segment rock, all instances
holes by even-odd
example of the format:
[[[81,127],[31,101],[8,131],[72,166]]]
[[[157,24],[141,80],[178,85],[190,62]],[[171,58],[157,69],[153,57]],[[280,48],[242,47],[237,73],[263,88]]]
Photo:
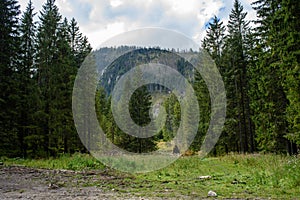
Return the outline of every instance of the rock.
[[[208,192],[208,197],[217,197],[217,193],[211,190]]]
[[[58,185],[51,183],[48,185],[48,189],[58,189],[60,187]]]
[[[205,180],[210,179],[213,177],[208,175],[206,176],[201,176],[197,177],[201,180]]]
[[[180,151],[177,145],[175,145],[173,149],[173,154],[180,154]]]

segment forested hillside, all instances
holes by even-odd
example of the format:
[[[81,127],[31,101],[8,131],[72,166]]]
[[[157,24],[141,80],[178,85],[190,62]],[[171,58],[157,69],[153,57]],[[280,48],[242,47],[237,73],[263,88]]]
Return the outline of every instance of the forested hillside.
[[[216,15],[209,23],[206,35],[201,44],[202,48],[209,53],[219,69],[225,84],[227,100],[227,113],[225,127],[212,155],[219,155],[231,152],[248,153],[263,152],[296,154],[300,143],[300,22],[300,0],[258,0],[251,4],[257,13],[257,21],[251,22],[246,20],[247,15],[239,1],[234,0],[227,27]],[[41,11],[36,11],[30,0],[25,11],[21,13],[17,0],[1,0],[0,5],[0,122],[0,156],[17,157],[40,157],[58,156],[65,153],[86,152],[75,129],[72,113],[72,93],[74,81],[78,70],[85,58],[92,50],[87,38],[81,33],[76,20],[63,18],[53,0],[46,0]],[[155,136],[143,139],[127,135],[118,128],[113,118],[111,107],[111,93],[118,78],[136,65],[149,62],[171,65],[191,82],[197,95],[201,115],[198,132],[190,148],[191,152],[199,151],[208,127],[210,116],[210,99],[207,87],[199,74],[194,72],[191,65],[183,59],[175,56],[174,50],[154,48],[124,47],[116,48],[104,48],[96,50],[94,54],[111,54],[126,49],[131,51],[108,64],[106,60],[97,60],[97,65],[109,65],[105,71],[99,72],[99,85],[96,95],[96,109],[99,122],[109,139],[117,145],[127,150],[140,153],[153,151],[161,144],[169,141],[174,137],[173,132],[178,128],[180,121],[192,119],[193,113],[184,114],[181,120],[180,103],[169,89],[159,85],[149,85],[139,88],[131,98],[129,109],[134,122],[142,126],[149,123],[149,110],[159,104],[163,104],[167,112],[167,118],[163,129]],[[164,93],[164,98],[157,98],[156,92]]]

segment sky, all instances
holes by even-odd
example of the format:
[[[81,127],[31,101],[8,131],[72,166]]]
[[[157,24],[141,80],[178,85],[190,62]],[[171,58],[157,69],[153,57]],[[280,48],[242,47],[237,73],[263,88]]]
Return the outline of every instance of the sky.
[[[87,36],[93,48],[99,47],[102,43],[115,36],[122,33],[142,28],[149,28],[153,27],[169,29],[183,34],[194,41],[199,45],[205,34],[205,29],[207,24],[214,15],[221,19],[226,26],[231,9],[233,6],[233,0],[56,0],[56,3],[62,16],[69,18],[67,19],[75,18],[79,25],[82,33]],[[244,11],[248,13],[247,20],[254,20],[256,15],[250,4],[255,0],[240,0],[244,7]],[[32,0],[35,10],[38,14],[46,0]],[[24,11],[29,0],[18,0],[21,6],[21,10]]]

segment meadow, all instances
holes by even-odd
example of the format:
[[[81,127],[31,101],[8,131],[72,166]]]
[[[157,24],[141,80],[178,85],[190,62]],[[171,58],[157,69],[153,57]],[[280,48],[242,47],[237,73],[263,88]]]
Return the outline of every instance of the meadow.
[[[244,199],[300,199],[300,159],[295,156],[293,157],[280,155],[264,154],[254,154],[244,155],[234,154],[218,157],[209,157],[202,159],[196,156],[192,156],[182,157],[172,164],[163,169],[147,173],[135,174],[124,173],[108,168],[91,156],[87,154],[76,154],[72,155],[64,155],[58,158],[42,159],[16,159],[0,158],[5,166],[23,166],[42,169],[59,169],[89,172],[96,171],[115,177],[115,178],[105,181],[101,179],[85,183],[86,187],[93,186],[100,187],[106,191],[113,191],[121,194],[131,194],[135,196],[144,196],[148,198],[172,198],[187,199],[207,198],[208,191],[212,190],[217,193],[219,199],[231,199],[235,198]]]

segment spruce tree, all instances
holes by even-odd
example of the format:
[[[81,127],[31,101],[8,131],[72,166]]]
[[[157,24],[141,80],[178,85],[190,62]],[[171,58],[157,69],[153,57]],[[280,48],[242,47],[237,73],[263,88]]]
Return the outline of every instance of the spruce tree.
[[[68,30],[68,20],[61,21],[61,16],[56,5],[54,0],[48,0],[43,7],[40,19],[41,23],[38,29],[37,44],[37,58],[38,82],[42,95],[44,117],[41,122],[43,129],[44,148],[47,155],[55,156],[59,153],[63,153],[70,152],[70,138],[75,132],[72,117],[71,100],[73,84],[77,69],[72,55]]]
[[[289,153],[296,154],[297,152],[297,148],[294,144],[300,144],[300,109],[300,94],[299,96],[300,84],[299,66],[300,56],[300,50],[299,45],[300,39],[300,35],[299,18],[300,20],[299,8],[300,4],[299,1],[289,0],[282,0],[278,9],[273,19],[273,23],[271,29],[272,46],[273,54],[278,55],[278,61],[274,63],[274,67],[278,68],[280,77],[282,77],[282,85],[288,102],[286,106],[287,133],[286,137],[288,138],[289,142]]]
[[[52,146],[61,152],[66,153],[71,153],[71,138],[74,133],[77,136],[74,125],[72,115],[72,93],[74,78],[77,72],[77,68],[72,54],[70,44],[69,46],[68,22],[66,17],[63,22],[59,24],[59,31],[57,35],[57,50],[56,54],[57,58],[53,61],[53,69],[51,86],[53,90],[54,95],[50,105],[51,105],[50,113],[53,118],[52,123],[52,130],[53,128],[52,136],[57,136],[53,140]]]
[[[16,104],[18,100],[18,92],[16,72],[16,68],[18,64],[19,40],[19,35],[18,28],[19,24],[18,19],[20,13],[19,6],[16,0],[1,0],[0,5],[0,73],[0,139],[1,146],[0,149],[0,154],[4,155],[13,156],[17,156],[20,152],[16,146],[15,141],[18,141],[17,134],[16,126],[16,122],[17,114],[15,110]]]
[[[196,71],[195,76],[195,81],[193,84],[197,98],[199,106],[200,114],[199,126],[197,134],[191,146],[191,150],[195,151],[199,151],[204,138],[207,133],[208,128],[211,114],[210,100],[209,93],[207,86],[200,73]]]
[[[300,146],[300,97],[299,93],[300,89],[300,73],[299,75],[300,67],[300,50],[299,46],[300,42],[300,28],[299,24],[300,16],[299,8],[300,6],[299,1],[293,0],[285,0],[283,4],[284,8],[284,23],[285,25],[283,30],[285,30],[287,35],[286,40],[286,44],[284,50],[285,54],[282,56],[284,57],[283,62],[287,67],[288,70],[284,67],[281,68],[286,72],[285,77],[286,77],[284,85],[287,95],[289,101],[289,105],[287,109],[287,117],[289,124],[289,133],[288,138],[293,142]],[[297,148],[294,148],[294,151],[289,153],[296,153]]]
[[[82,35],[82,34],[76,21],[74,18],[72,18],[69,24],[68,30],[70,38],[70,44],[72,51],[73,55],[75,58],[75,62],[78,68],[79,68],[81,64],[88,54],[91,52],[92,48],[88,41],[87,37]]]
[[[224,23],[219,21],[221,20],[216,17],[218,16],[214,16],[213,20],[209,24],[208,30],[206,31],[206,35],[202,43],[202,48],[206,50],[210,55],[215,62],[219,69],[220,69],[221,61],[222,50],[224,46],[225,32],[225,26],[222,24]]]
[[[202,43],[202,48],[207,51],[216,64],[217,67],[223,78],[226,83],[227,89],[229,91],[230,82],[226,82],[228,78],[226,73],[228,73],[228,69],[225,61],[226,59],[224,55],[226,55],[225,46],[226,37],[225,32],[226,28],[216,15],[208,25],[208,30],[206,31],[206,35]],[[200,111],[205,111],[200,116],[199,132],[195,139],[199,142],[194,142],[193,145],[198,146],[197,150],[201,150],[199,148],[204,136],[207,132],[210,118],[210,103],[209,94],[207,88],[203,79],[202,79],[200,74],[195,74],[195,87],[197,90],[199,105],[201,107]],[[230,143],[233,137],[232,128],[231,124],[227,123],[227,125],[224,130],[213,152],[216,156],[217,152],[218,154],[217,149],[222,149],[224,148],[227,153],[228,149],[228,146],[235,146]],[[232,115],[232,109],[231,112]]]
[[[233,122],[231,129],[235,130],[239,143],[238,148],[240,152],[249,152],[249,139],[253,133],[251,131],[250,119],[250,115],[248,95],[248,64],[246,54],[248,53],[247,50],[246,39],[249,32],[249,22],[245,20],[247,13],[243,12],[243,7],[239,1],[235,0],[233,8],[229,17],[228,28],[229,33],[226,40],[226,47],[225,51],[227,55],[225,55],[226,63],[227,66],[226,75],[227,76],[225,81],[228,101],[229,101],[228,108],[228,118],[227,122]]]
[[[251,99],[251,107],[253,111],[253,121],[255,125],[256,140],[259,150],[271,152],[281,152],[285,150],[287,142],[285,138],[287,127],[287,122],[285,114],[288,102],[282,83],[283,83],[283,77],[281,73],[280,68],[276,63],[280,62],[279,54],[275,53],[275,51],[278,47],[279,40],[284,40],[277,33],[280,29],[280,22],[275,20],[275,16],[279,9],[281,0],[260,0],[253,3],[254,8],[257,12],[258,20],[255,22],[259,25],[255,30],[255,48],[251,53],[254,60],[251,65],[250,72],[251,79],[250,84],[251,89],[249,92]]]
[[[16,108],[18,115],[17,122],[19,143],[23,157],[27,157],[27,151],[30,153],[36,151],[32,149],[32,145],[28,146],[28,143],[35,143],[35,139],[39,136],[35,134],[38,132],[37,114],[39,110],[39,95],[36,80],[36,76],[34,62],[34,58],[36,53],[35,46],[35,40],[36,24],[33,19],[35,15],[33,5],[30,0],[26,9],[22,16],[20,28],[20,62],[17,67],[18,83],[19,92],[18,95],[19,99]]]
[[[150,152],[156,149],[156,137],[154,136],[147,138],[143,138],[147,133],[142,129],[139,130],[142,131],[135,134],[131,133],[137,130],[133,130],[134,123],[136,126],[143,127],[149,124],[151,120],[149,113],[152,102],[151,103],[152,98],[146,86],[138,87],[130,97],[128,92],[131,88],[135,88],[140,85],[141,81],[143,81],[142,77],[142,73],[139,69],[135,69],[133,78],[127,78],[124,82],[123,88],[124,94],[116,94],[117,98],[114,99],[117,101],[111,102],[115,104],[118,110],[119,125],[114,135],[114,140],[115,144],[124,149],[132,152],[139,153],[143,153]],[[126,111],[130,110],[129,111],[130,116],[125,115]],[[120,126],[123,126],[121,131]],[[128,119],[129,116],[132,119]]]
[[[151,106],[151,100],[152,98],[148,91],[146,86],[142,86],[135,91],[131,97],[129,104],[129,109],[132,120],[139,126],[141,127],[145,126],[149,124],[151,120],[149,113]],[[154,150],[156,145],[154,140],[151,136],[151,138],[141,138],[137,137],[136,139],[135,137],[131,139],[130,147],[132,151],[140,153],[150,152]],[[139,135],[144,135],[144,133],[139,133]]]
[[[71,53],[72,61],[72,68],[74,73],[71,73],[70,81],[69,83],[70,91],[73,84],[73,82],[75,79],[77,69],[81,67],[82,64],[90,53],[92,49],[92,48],[86,36],[82,36],[84,35],[80,32],[80,29],[75,19],[73,17],[69,23],[68,23],[66,19],[64,21],[64,29],[68,31],[68,36],[65,37],[68,41]],[[71,149],[73,151],[86,151],[81,142],[76,132],[74,130],[71,135],[71,137],[70,142],[72,146]],[[89,119],[85,119],[86,122]],[[72,121],[70,117],[71,122]],[[89,132],[88,129],[87,132]]]
[[[43,117],[40,122],[42,129],[42,134],[44,146],[45,155],[49,155],[50,151],[50,138],[53,137],[52,131],[52,120],[54,116],[51,116],[51,107],[52,101],[55,97],[54,89],[52,84],[53,82],[54,61],[57,59],[57,44],[58,36],[57,38],[59,24],[61,20],[61,17],[55,4],[55,0],[48,0],[43,6],[43,8],[40,14],[40,23],[38,28],[37,41],[37,56],[36,60],[38,73],[38,84],[41,92],[41,96],[43,104]]]

